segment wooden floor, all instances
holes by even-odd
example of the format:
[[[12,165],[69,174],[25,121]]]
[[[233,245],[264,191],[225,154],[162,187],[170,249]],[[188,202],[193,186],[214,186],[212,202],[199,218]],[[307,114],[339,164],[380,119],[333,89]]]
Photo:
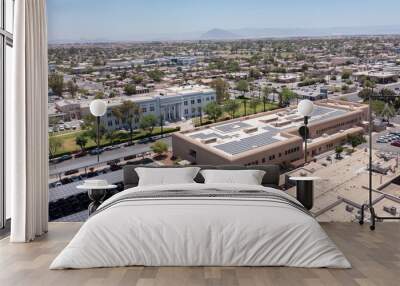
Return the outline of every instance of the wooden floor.
[[[51,262],[73,236],[80,227],[80,223],[51,223],[49,234],[31,244],[10,244],[7,238],[0,241],[0,285],[5,286],[30,285],[28,286],[43,285],[61,286],[90,285],[138,285],[142,286],[165,285],[169,286],[190,285],[225,285],[229,286],[240,285],[250,286],[273,285],[344,285],[348,286],[355,285],[400,285],[400,223],[378,223],[376,232],[371,232],[367,225],[361,226],[357,224],[345,223],[323,224],[324,228],[354,266],[349,270],[327,269],[307,269],[276,267],[135,267],[102,269],[50,271],[48,267]]]

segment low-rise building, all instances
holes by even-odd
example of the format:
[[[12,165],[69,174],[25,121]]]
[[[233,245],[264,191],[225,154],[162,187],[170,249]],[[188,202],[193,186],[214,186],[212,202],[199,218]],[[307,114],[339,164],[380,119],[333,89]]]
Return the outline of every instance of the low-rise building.
[[[289,164],[304,158],[303,139],[299,133],[299,129],[303,124],[303,117],[298,113],[296,108],[290,108],[282,109],[240,118],[221,123],[214,124],[187,131],[178,132],[172,135],[173,156],[199,164],[235,164],[246,165],[271,164]],[[367,119],[368,106],[360,104],[327,99],[317,102],[313,113],[309,121],[309,129],[308,152],[309,158],[330,150],[346,142],[348,135],[364,133],[362,122]]]
[[[158,117],[162,117],[164,121],[172,122],[184,120],[202,115],[202,110],[207,104],[216,100],[216,95],[215,90],[206,86],[194,85],[192,86],[172,87],[161,90],[155,92],[142,95],[125,96],[109,99],[107,103],[108,107],[107,113],[101,119],[103,125],[112,130],[127,128],[119,119],[114,116],[112,109],[119,106],[125,101],[132,101],[138,105],[141,115],[152,114],[156,115]],[[83,117],[90,114],[89,106],[91,101],[87,101],[80,104],[82,118]],[[135,127],[138,127],[139,122],[137,119]]]

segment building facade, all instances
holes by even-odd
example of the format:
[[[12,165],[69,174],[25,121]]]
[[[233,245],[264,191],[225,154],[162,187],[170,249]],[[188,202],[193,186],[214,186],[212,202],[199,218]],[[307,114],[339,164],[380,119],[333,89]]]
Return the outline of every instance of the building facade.
[[[102,124],[108,129],[112,130],[127,129],[120,120],[114,116],[112,110],[124,103],[122,101],[131,101],[138,104],[140,116],[149,114],[153,114],[159,118],[162,117],[164,123],[181,121],[200,116],[202,114],[202,110],[207,104],[216,100],[216,94],[214,90],[206,86],[194,85],[196,86],[173,87],[150,94],[133,96],[128,96],[120,98],[108,100],[108,109],[105,116],[104,115],[101,119]],[[89,106],[89,102],[81,105],[81,111],[82,117],[90,114]],[[139,117],[134,124],[136,129],[139,125]]]

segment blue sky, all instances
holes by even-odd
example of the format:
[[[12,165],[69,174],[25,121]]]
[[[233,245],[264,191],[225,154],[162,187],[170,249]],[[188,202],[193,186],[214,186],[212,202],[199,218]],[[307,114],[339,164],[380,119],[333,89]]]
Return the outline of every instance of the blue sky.
[[[150,35],[155,36],[167,34],[179,34],[206,31],[213,28],[231,29],[246,28],[291,28],[295,27],[312,28],[355,26],[398,25],[400,21],[399,15],[400,7],[400,0],[254,0],[147,0],[47,0],[49,36],[50,40],[66,39],[70,40],[91,39],[130,40]]]

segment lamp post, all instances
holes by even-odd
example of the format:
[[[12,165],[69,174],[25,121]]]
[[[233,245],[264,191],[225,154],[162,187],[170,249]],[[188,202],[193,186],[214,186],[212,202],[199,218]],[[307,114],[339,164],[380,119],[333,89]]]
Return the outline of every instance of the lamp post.
[[[308,120],[314,109],[314,105],[312,101],[305,99],[307,100],[302,100],[298,105],[298,111],[304,118],[304,138],[305,148],[304,152],[305,164],[307,164],[307,141],[309,133],[308,130],[307,126],[308,124]]]
[[[97,150],[97,162],[99,162],[99,158],[100,152],[99,148],[100,142],[100,117],[104,115],[106,112],[107,108],[107,104],[105,101],[98,99],[94,100],[90,103],[90,111],[92,115],[96,117],[97,121],[97,132],[96,136]]]

